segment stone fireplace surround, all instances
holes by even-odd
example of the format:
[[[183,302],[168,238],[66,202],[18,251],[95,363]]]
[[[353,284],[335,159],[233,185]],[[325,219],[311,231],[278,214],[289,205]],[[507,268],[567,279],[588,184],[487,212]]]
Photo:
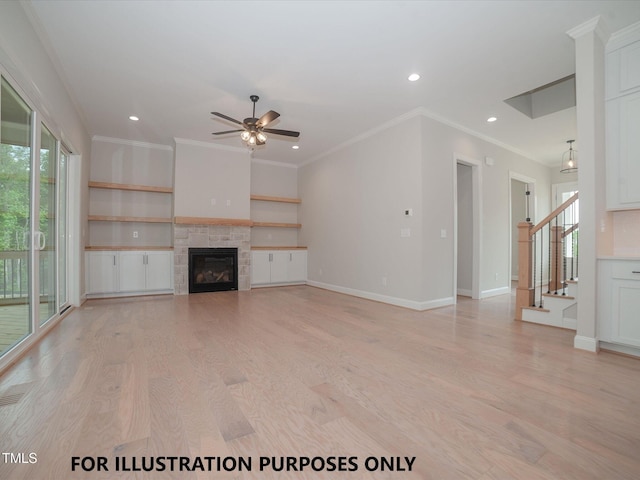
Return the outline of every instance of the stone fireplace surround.
[[[238,248],[238,290],[250,290],[250,263],[251,253],[250,242],[251,228],[246,226],[211,225],[194,224],[174,224],[174,290],[176,295],[184,295],[189,293],[188,260],[188,248],[210,248],[233,247]]]

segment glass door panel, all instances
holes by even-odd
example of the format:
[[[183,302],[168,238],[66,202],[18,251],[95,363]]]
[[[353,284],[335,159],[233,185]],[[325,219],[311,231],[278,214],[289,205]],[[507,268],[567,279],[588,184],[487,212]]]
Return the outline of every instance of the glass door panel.
[[[32,332],[31,314],[32,310],[31,299],[30,261],[32,244],[30,232],[31,190],[32,173],[31,168],[31,110],[3,77],[0,86],[0,357]]]
[[[58,306],[60,313],[67,307],[69,303],[67,287],[67,278],[68,246],[67,235],[68,229],[67,225],[68,215],[67,209],[68,209],[67,195],[68,185],[68,167],[69,153],[61,148],[58,169],[58,269]]]
[[[39,299],[40,305],[39,312],[40,326],[57,314],[56,261],[56,243],[57,238],[56,227],[57,211],[56,206],[57,160],[57,142],[55,138],[43,124],[41,130],[39,165],[39,230],[36,234],[36,245],[39,250]]]

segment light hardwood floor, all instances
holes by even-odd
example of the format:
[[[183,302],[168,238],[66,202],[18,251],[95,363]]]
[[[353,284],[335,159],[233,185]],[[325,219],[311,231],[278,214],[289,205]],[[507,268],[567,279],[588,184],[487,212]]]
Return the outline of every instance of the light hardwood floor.
[[[457,306],[417,312],[304,286],[234,292],[89,301],[71,314],[0,380],[0,417],[0,451],[37,453],[36,464],[9,464],[0,459],[1,480],[92,479],[350,479],[607,480],[640,478],[640,360],[604,352],[597,355],[571,348],[574,332],[513,321],[513,297],[509,295],[478,301],[460,298]],[[203,456],[252,458],[251,472],[113,472],[115,457],[138,458],[154,456]],[[259,472],[258,457],[356,457],[357,472]],[[368,472],[363,465],[368,457],[398,457],[406,469],[405,457],[416,457],[412,472]],[[107,456],[110,472],[71,472],[71,457]]]

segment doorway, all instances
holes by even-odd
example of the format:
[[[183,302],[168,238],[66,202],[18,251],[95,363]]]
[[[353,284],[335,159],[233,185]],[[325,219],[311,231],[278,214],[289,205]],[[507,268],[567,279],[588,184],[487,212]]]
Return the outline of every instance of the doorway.
[[[480,272],[481,230],[481,162],[458,154],[454,154],[454,276],[453,293],[454,298],[458,295],[470,297],[476,299],[480,299]]]
[[[510,217],[510,254],[509,258],[511,281],[517,283],[519,270],[518,259],[518,223],[527,221],[535,224],[535,179],[512,172],[510,172],[509,181]]]

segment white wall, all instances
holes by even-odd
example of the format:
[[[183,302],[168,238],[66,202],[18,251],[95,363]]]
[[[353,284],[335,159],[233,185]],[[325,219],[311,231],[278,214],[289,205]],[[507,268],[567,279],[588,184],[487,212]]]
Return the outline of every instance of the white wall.
[[[251,160],[251,194],[278,197],[298,198],[297,168],[293,165],[270,162],[259,160]],[[251,201],[251,219],[257,222],[298,223],[299,204],[257,201]],[[253,227],[251,233],[251,246],[298,246],[298,230],[294,228],[275,228]]]
[[[208,143],[176,139],[174,169],[174,215],[190,217],[227,218],[248,220],[250,216],[250,159],[248,151],[224,149]]]
[[[454,152],[482,162],[486,155],[494,159],[494,166],[481,165],[482,238],[480,290],[486,296],[510,288],[509,255],[509,171],[536,179],[537,213],[549,211],[550,172],[548,168],[494,144],[420,114],[416,114],[372,136],[349,145],[299,169],[299,191],[303,202],[301,208],[301,243],[309,246],[309,278],[311,282],[378,299],[421,309],[453,302],[455,297],[453,282],[454,248]],[[414,217],[403,217],[403,209],[413,208]],[[411,229],[411,237],[401,237],[401,229]]]
[[[302,201],[300,243],[308,246],[308,276],[311,281],[344,289],[353,289],[349,293],[366,294],[370,297],[394,303],[402,301],[415,302],[421,300],[421,266],[422,234],[421,215],[422,203],[420,145],[420,123],[414,118],[350,145],[319,160],[299,168],[299,190]],[[411,207],[415,214],[411,217],[405,217],[402,211]],[[410,237],[401,237],[401,229],[410,229]]]

